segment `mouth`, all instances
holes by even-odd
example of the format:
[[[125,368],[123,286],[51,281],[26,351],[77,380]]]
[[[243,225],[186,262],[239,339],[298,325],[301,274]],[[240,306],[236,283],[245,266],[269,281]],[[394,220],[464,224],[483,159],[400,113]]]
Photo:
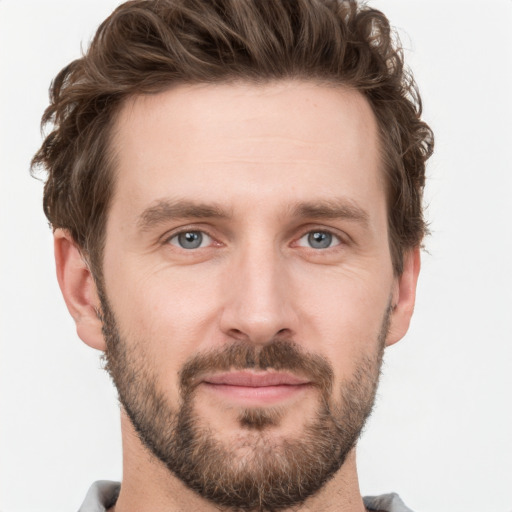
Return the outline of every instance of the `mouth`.
[[[226,400],[239,403],[244,406],[251,406],[274,405],[298,396],[312,387],[312,381],[292,374],[280,372],[270,372],[238,371],[211,375],[203,378],[201,384],[206,390]]]

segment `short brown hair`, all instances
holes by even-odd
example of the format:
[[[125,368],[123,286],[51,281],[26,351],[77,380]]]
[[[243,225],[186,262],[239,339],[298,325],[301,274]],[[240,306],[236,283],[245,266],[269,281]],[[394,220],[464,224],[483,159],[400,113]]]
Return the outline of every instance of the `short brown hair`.
[[[42,124],[53,123],[53,128],[32,161],[32,169],[41,165],[48,173],[44,191],[44,210],[53,228],[68,229],[75,242],[88,258],[94,273],[100,277],[107,215],[113,188],[113,160],[109,145],[111,127],[123,101],[133,95],[160,92],[177,83],[213,83],[239,80],[259,83],[292,78],[340,85],[359,90],[369,101],[378,122],[382,157],[388,185],[388,216],[390,247],[395,274],[402,273],[404,251],[420,245],[426,231],[422,208],[422,197],[425,179],[425,163],[433,149],[433,133],[421,119],[421,100],[414,80],[404,66],[402,51],[385,15],[354,0],[131,0],[121,5],[100,26],[86,54],[63,69],[49,88],[51,103],[43,115]]]

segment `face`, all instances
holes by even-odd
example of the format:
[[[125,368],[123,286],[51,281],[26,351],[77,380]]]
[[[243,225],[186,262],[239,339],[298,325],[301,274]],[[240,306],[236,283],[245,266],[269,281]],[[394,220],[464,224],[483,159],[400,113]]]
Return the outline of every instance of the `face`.
[[[120,399],[142,441],[177,476],[203,496],[220,505],[249,509],[275,510],[304,501],[336,473],[356,441],[373,402],[384,344],[401,337],[405,322],[396,315],[402,284],[393,274],[388,239],[386,199],[374,115],[359,92],[302,82],[282,82],[263,86],[246,84],[183,86],[155,95],[135,98],[124,105],[117,122],[113,144],[117,158],[116,186],[107,224],[101,296],[108,367],[119,390]]]

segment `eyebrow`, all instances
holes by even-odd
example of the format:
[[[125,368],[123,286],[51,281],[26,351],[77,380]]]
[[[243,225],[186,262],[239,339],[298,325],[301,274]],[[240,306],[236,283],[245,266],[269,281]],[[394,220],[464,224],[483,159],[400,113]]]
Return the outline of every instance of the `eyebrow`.
[[[227,219],[231,217],[230,213],[220,205],[214,204],[199,203],[186,200],[159,200],[154,204],[145,209],[139,216],[137,222],[138,228],[142,231],[146,231],[169,220],[178,219],[200,218],[203,219],[209,218],[222,219]]]
[[[160,200],[144,210],[138,217],[137,226],[142,231],[147,231],[154,227],[171,220],[180,219],[231,219],[233,214],[217,203],[199,203],[187,200]],[[368,213],[354,202],[347,199],[322,199],[317,201],[301,202],[292,205],[287,209],[293,217],[307,219],[346,219],[360,223],[368,226],[369,217]]]
[[[367,211],[362,208],[353,201],[348,199],[330,199],[326,200],[322,200],[311,202],[303,202],[296,205],[292,206],[292,214],[297,217],[304,218],[324,219],[328,220],[337,219],[345,219],[357,222],[365,226],[369,224],[369,215]]]

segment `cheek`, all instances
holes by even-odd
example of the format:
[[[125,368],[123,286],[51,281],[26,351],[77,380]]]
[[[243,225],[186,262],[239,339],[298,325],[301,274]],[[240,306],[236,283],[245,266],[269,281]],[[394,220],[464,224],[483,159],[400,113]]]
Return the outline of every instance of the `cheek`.
[[[171,389],[177,386],[177,374],[190,357],[205,347],[199,346],[207,340],[215,339],[214,325],[216,303],[214,279],[206,279],[191,270],[178,272],[174,269],[155,266],[149,271],[134,264],[129,264],[125,261],[109,274],[106,283],[107,293],[122,335],[127,344],[142,344],[144,348],[144,359],[164,389]]]
[[[331,276],[322,280],[317,278],[302,284],[310,293],[296,292],[296,297],[301,295],[305,298],[301,308],[301,316],[304,320],[304,341],[309,351],[320,352],[332,362],[336,373],[350,375],[358,361],[366,355],[372,356],[378,352],[378,342],[389,301],[392,279],[384,274],[377,274],[373,276],[367,276],[338,272],[333,272]]]

